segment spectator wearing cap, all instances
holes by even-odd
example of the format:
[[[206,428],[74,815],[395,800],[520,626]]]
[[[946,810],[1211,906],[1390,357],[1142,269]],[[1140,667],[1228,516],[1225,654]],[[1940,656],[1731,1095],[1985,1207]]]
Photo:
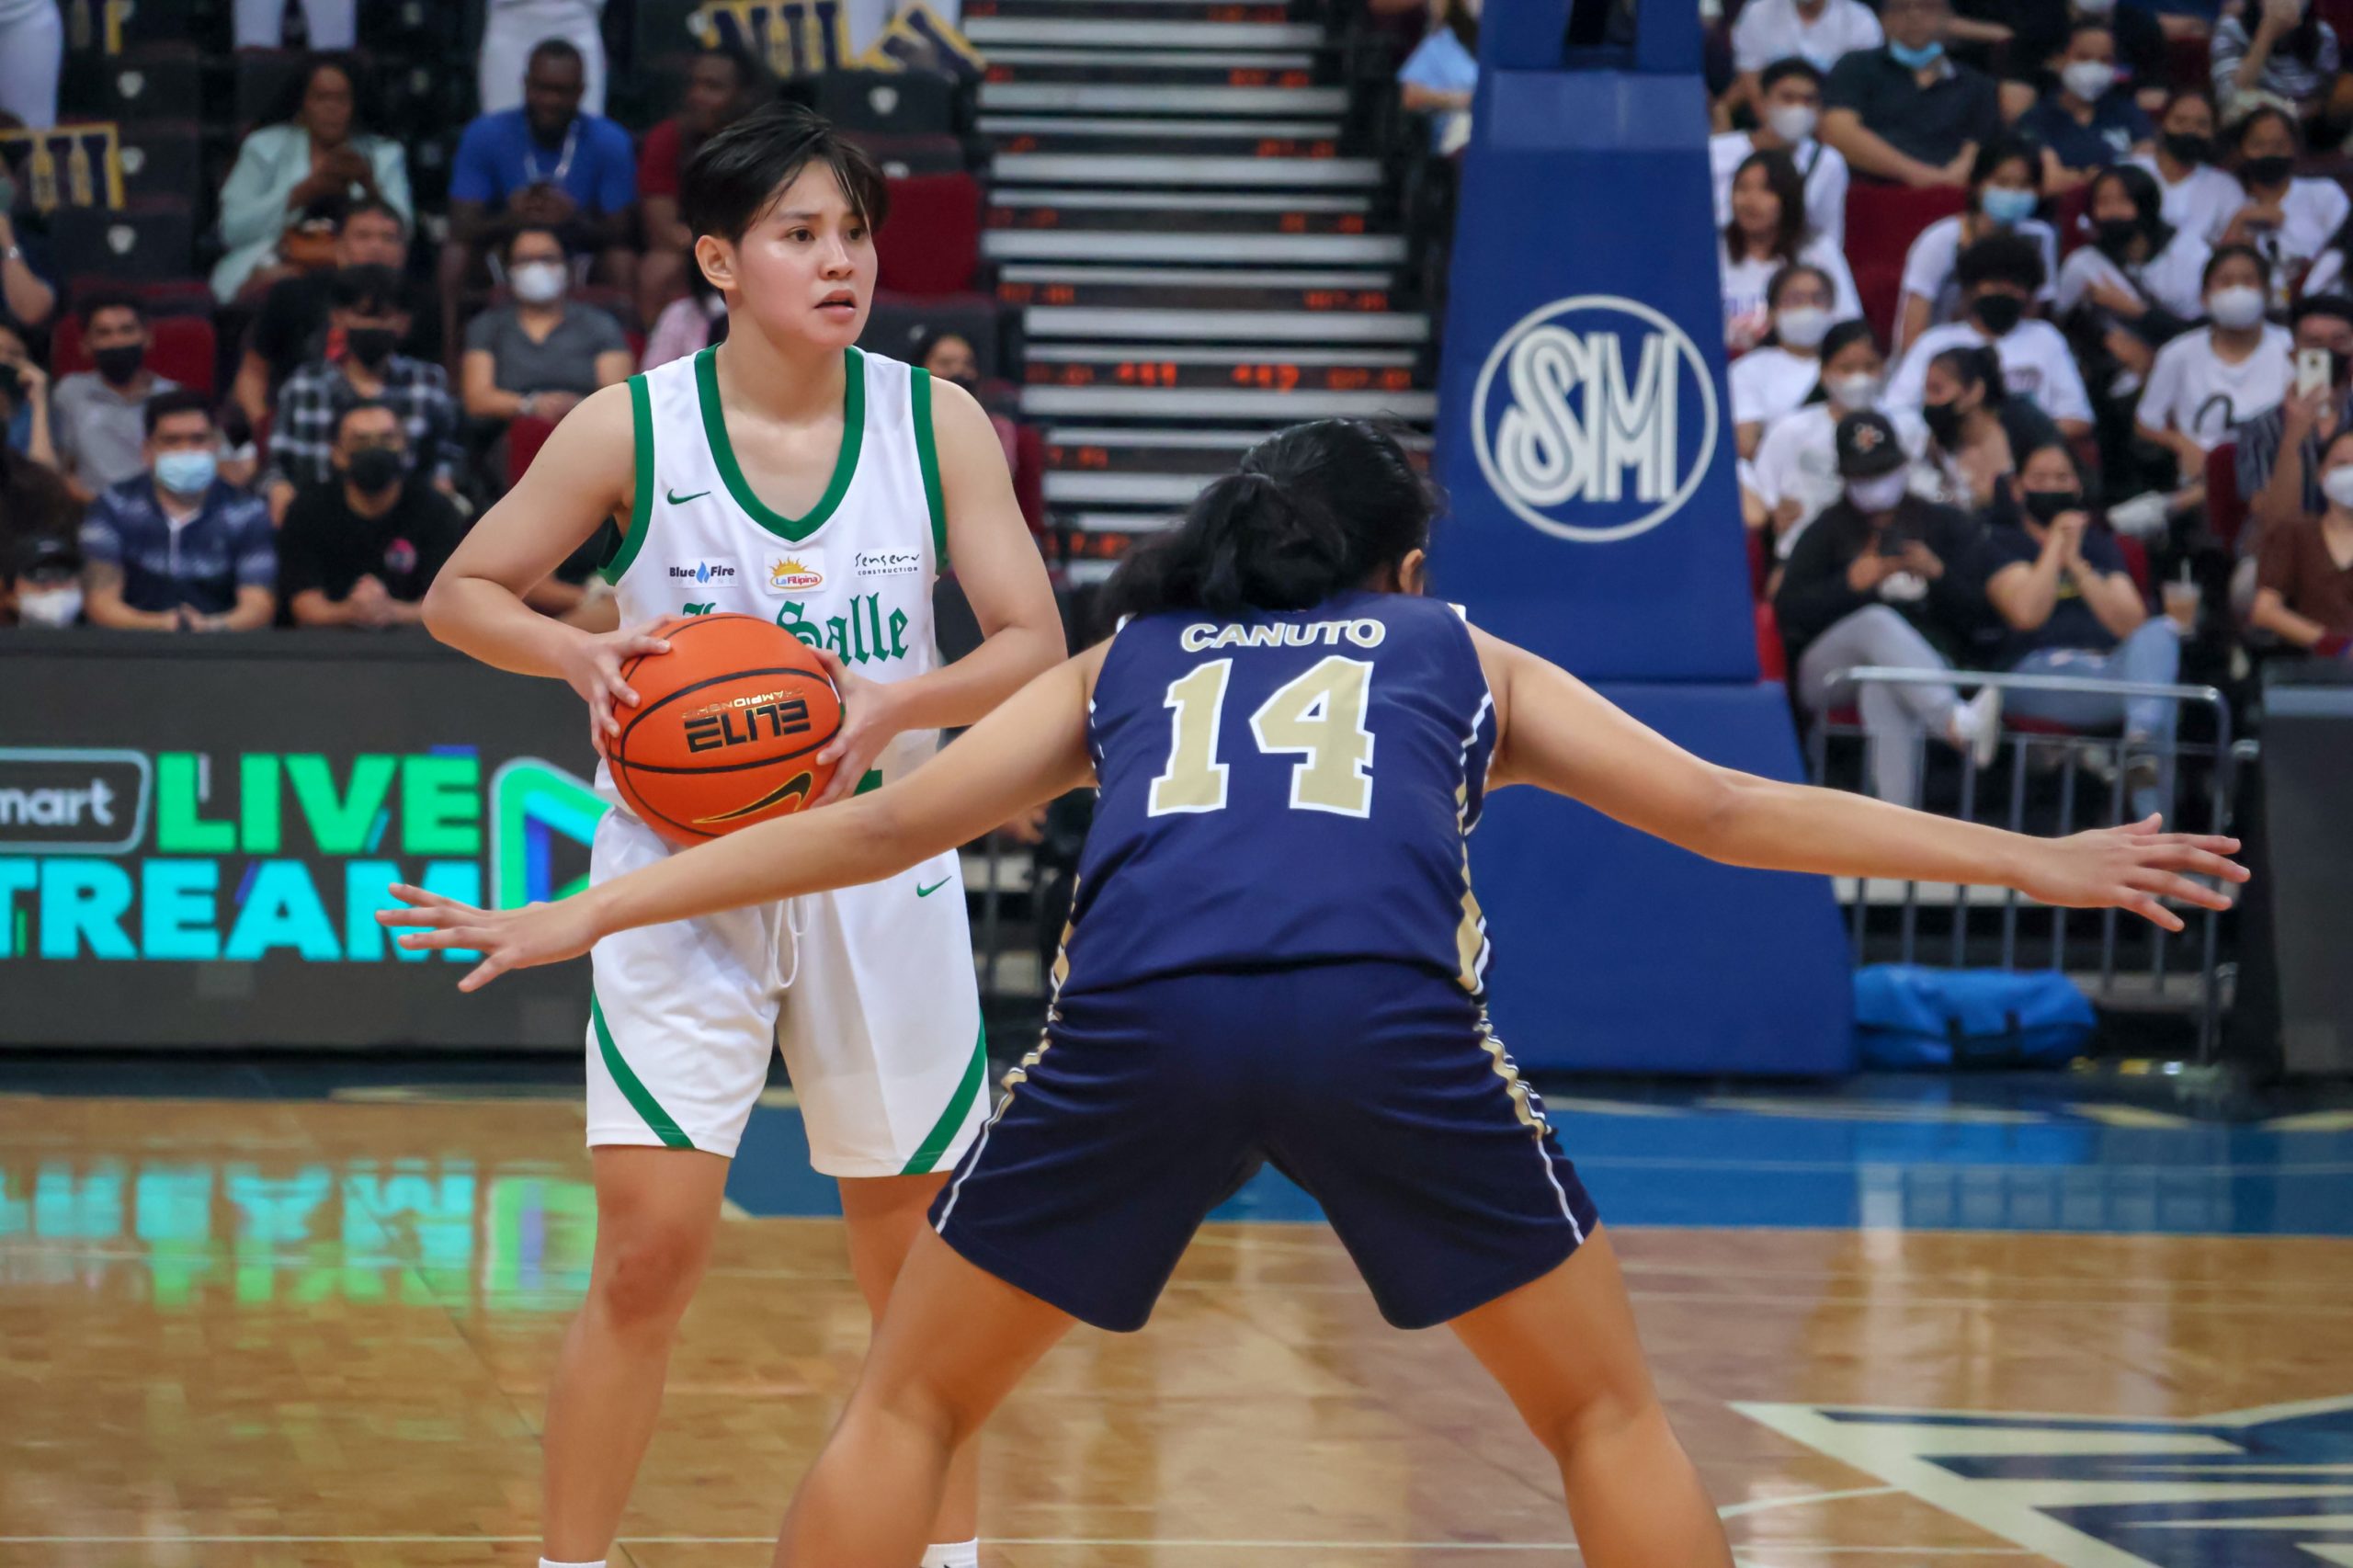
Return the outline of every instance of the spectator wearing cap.
[[[274,284],[264,298],[242,354],[231,396],[251,422],[267,419],[277,392],[288,376],[307,359],[341,358],[342,344],[328,341],[327,326],[336,273],[352,267],[383,267],[405,278],[410,252],[408,225],[398,210],[381,200],[366,199],[348,205],[336,230],[330,266],[299,272]],[[413,322],[399,351],[413,358],[438,359],[441,349],[438,323],[429,300],[419,300],[412,290],[407,296]]]
[[[1948,0],[1885,0],[1880,17],[1887,37],[1883,47],[1852,52],[1838,61],[1829,73],[1821,139],[1840,152],[1856,173],[1881,181],[1915,187],[1963,185],[1976,151],[1998,135],[2002,122],[1997,88],[1981,71],[1949,58],[1943,40],[1954,19]]]
[[[264,482],[274,517],[282,518],[299,486],[333,483],[335,430],[341,409],[360,400],[387,402],[402,415],[410,469],[451,493],[465,460],[457,409],[441,367],[395,352],[411,324],[404,282],[388,267],[360,266],[338,273],[331,298],[330,333],[344,345],[341,358],[312,359],[289,377],[278,395]]]
[[[1905,255],[1896,326],[1895,351],[1899,355],[1932,325],[1959,320],[1963,312],[1962,289],[1957,278],[1959,256],[1980,241],[1998,234],[2024,234],[2036,242],[2044,267],[2045,286],[2038,291],[2038,302],[2047,302],[2056,296],[2048,281],[2057,270],[2058,244],[2055,230],[2036,216],[2043,168],[2035,143],[2006,134],[1979,147],[1972,161],[1964,211],[1929,223],[1915,238]]]
[[[1882,799],[1911,805],[1917,798],[1916,740],[1925,732],[1973,753],[1980,767],[1989,763],[1999,738],[2000,690],[1989,687],[1966,703],[1949,683],[1853,683],[1839,677],[1862,666],[1948,670],[1986,623],[1984,601],[1965,570],[1975,550],[1972,524],[1961,514],[1910,494],[1907,457],[1893,424],[1884,415],[1867,411],[1842,417],[1835,433],[1844,494],[1805,529],[1790,557],[1773,602],[1802,708],[1816,719],[1851,703],[1859,709],[1870,747],[1873,791]]]
[[[323,201],[381,200],[393,208],[406,222],[413,213],[404,152],[397,142],[368,132],[359,108],[360,72],[343,56],[314,56],[292,82],[273,119],[247,134],[220,197],[220,239],[227,250],[210,275],[213,293],[223,304],[235,301],[249,290],[254,301],[296,269],[281,251],[282,236]]]
[[[84,602],[81,556],[72,538],[41,533],[23,540],[15,550],[0,551],[0,621],[27,628],[64,629],[80,622]]]
[[[2325,445],[2320,482],[2325,506],[2316,514],[2267,530],[2258,560],[2256,593],[2248,624],[2279,638],[2283,643],[2326,658],[2353,657],[2353,429],[2339,428]]]
[[[417,623],[421,619],[421,599],[462,536],[462,523],[453,504],[435,487],[411,479],[405,451],[406,437],[399,414],[386,402],[364,400],[340,412],[332,459],[337,482],[302,491],[286,515],[279,540],[280,588],[297,625],[380,629]]]
[[[2086,19],[2074,24],[2053,84],[2018,121],[2018,130],[2039,140],[2044,148],[2045,188],[2055,194],[2078,188],[2098,172],[2134,154],[2153,152],[2155,131],[2151,119],[2119,77],[2116,37],[2108,20]]]
[[[462,402],[469,417],[502,426],[520,415],[532,415],[557,422],[589,393],[628,379],[634,366],[625,332],[612,315],[594,306],[567,301],[572,269],[560,235],[551,228],[523,227],[510,234],[503,255],[513,302],[481,312],[467,325],[461,371]]]
[[[177,383],[155,374],[145,363],[153,337],[142,304],[131,293],[108,291],[85,294],[76,311],[95,369],[66,375],[56,382],[51,398],[52,431],[61,471],[78,496],[85,501],[146,469],[144,404],[151,396],[176,389]]]
[[[1711,136],[1709,146],[1716,223],[1720,228],[1732,221],[1731,192],[1736,173],[1756,152],[1784,152],[1796,166],[1802,181],[1806,223],[1816,235],[1834,247],[1844,247],[1846,201],[1851,176],[1843,155],[1816,140],[1824,83],[1822,70],[1802,57],[1777,60],[1764,68],[1756,87],[1758,128],[1749,131],[1733,131]]]
[[[1840,251],[1807,228],[1802,179],[1788,153],[1776,151],[1752,153],[1743,164],[1733,183],[1732,217],[1722,232],[1720,271],[1727,348],[1737,354],[1754,347],[1772,331],[1768,288],[1778,272],[1801,265],[1830,281],[1832,309],[1837,320],[1860,314],[1860,306],[1850,272]]]
[[[2158,179],[2163,196],[2162,215],[2168,223],[2197,235],[2211,245],[2220,244],[2231,222],[2246,201],[2245,189],[2231,174],[2216,166],[2215,114],[2211,99],[2202,89],[2193,87],[2177,90],[2166,101],[2157,123],[2158,137],[2152,153],[2128,160],[2149,170]]]
[[[2320,483],[2322,449],[2340,432],[2353,426],[2353,301],[2340,296],[2316,296],[2299,302],[2291,318],[2291,346],[2299,355],[2307,350],[2327,353],[2332,368],[2329,385],[2306,393],[2290,391],[2276,406],[2247,420],[2235,430],[2237,481],[2254,527],[2242,532],[2238,545],[2243,555],[2256,551],[2268,529],[2323,513],[2328,504]]]
[[[204,394],[183,389],[157,395],[145,405],[147,471],[104,492],[90,506],[81,527],[86,616],[94,625],[117,629],[176,631],[252,631],[267,628],[274,617],[277,564],[269,510],[260,499],[218,478],[219,433]]]
[[[2294,166],[2302,151],[2302,137],[2295,119],[2277,107],[2264,106],[2250,112],[2236,125],[2234,138],[2246,199],[2224,230],[2224,243],[2250,244],[2266,256],[2273,273],[2273,309],[2283,308],[2301,293],[2318,292],[2305,286],[2306,276],[2353,213],[2353,200],[2334,179],[2296,176]]]
[[[2237,426],[2275,411],[2288,392],[2294,345],[2289,330],[2265,319],[2268,271],[2261,256],[2246,246],[2227,245],[2212,253],[2202,273],[2203,313],[2208,324],[2174,337],[2158,351],[2139,400],[2135,422],[2140,437],[2174,454],[2177,471],[2177,483],[2188,503],[2201,498],[2206,454]]]
[[[646,134],[638,156],[637,190],[647,248],[639,277],[639,308],[642,320],[652,322],[688,288],[694,237],[682,221],[679,199],[683,165],[703,142],[772,95],[773,86],[763,65],[745,50],[731,43],[696,54],[690,66],[680,113],[656,123]]]
[[[2094,415],[2067,339],[2055,326],[2029,313],[2045,278],[2040,248],[2027,236],[2012,233],[1980,240],[1962,254],[1958,271],[1966,301],[1964,319],[1929,329],[1908,347],[1889,388],[1888,403],[1893,406],[1919,409],[1928,363],[1949,347],[1990,347],[1999,358],[2006,392],[2034,403],[2069,438],[2090,434]]]

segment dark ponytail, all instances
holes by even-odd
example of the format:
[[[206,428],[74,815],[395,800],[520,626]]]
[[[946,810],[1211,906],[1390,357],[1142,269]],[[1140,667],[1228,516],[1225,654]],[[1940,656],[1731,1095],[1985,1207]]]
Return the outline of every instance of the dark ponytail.
[[[1363,584],[1427,544],[1437,499],[1393,437],[1364,420],[1325,420],[1291,426],[1267,438],[1245,454],[1237,471],[1212,483],[1199,494],[1179,528],[1134,550],[1105,587],[1104,610],[1112,619],[1186,608],[1230,618],[1250,609],[1299,611]]]

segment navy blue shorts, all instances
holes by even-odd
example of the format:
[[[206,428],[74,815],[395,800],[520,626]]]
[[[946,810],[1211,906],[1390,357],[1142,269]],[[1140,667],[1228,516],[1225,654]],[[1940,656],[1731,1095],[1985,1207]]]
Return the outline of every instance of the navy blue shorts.
[[[1390,1323],[1411,1329],[1444,1323],[1546,1274],[1571,1256],[1597,1221],[1594,1206],[1477,1003],[1449,981],[1404,965],[1364,961],[1255,972],[1185,975],[1063,1000],[1044,1043],[1006,1077],[1007,1096],[931,1210],[934,1227],[969,1262],[1086,1323],[1116,1332],[1140,1329],[1201,1220],[1268,1160],[1319,1200]]]

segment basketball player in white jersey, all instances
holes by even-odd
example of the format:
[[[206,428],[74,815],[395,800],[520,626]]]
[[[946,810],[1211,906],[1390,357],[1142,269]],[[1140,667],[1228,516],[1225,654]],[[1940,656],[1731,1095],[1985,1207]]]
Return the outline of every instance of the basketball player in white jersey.
[[[521,482],[472,530],[431,589],[424,613],[436,636],[500,668],[563,678],[588,702],[600,751],[634,698],[619,671],[631,654],[663,650],[645,624],[664,616],[737,611],[774,619],[824,653],[846,699],[845,729],[820,759],[839,765],[825,802],[903,776],[935,750],[939,729],[971,724],[1064,653],[1062,623],[989,418],[961,389],[855,347],[870,306],[885,186],[872,162],[806,110],[775,105],[710,138],[683,172],[682,213],[697,236],[695,259],[729,307],[724,343],[594,394],[563,420]],[[854,1276],[877,1315],[931,1199],[988,1111],[979,1008],[957,856],[949,852],[904,877],[777,905],[648,928],[597,946],[587,1048],[589,1131],[599,1223],[588,1296],[561,1350],[545,1426],[544,1566],[603,1562],[654,1425],[674,1332],[706,1265],[730,1158],[779,1045],[800,1098],[815,1169],[839,1178]],[[611,517],[624,532],[607,565],[624,630],[596,635],[531,612],[520,597]],[[598,827],[590,874],[598,882],[663,858],[663,843],[622,808],[602,767],[598,786],[614,806]],[[930,589],[950,558],[986,639],[977,651],[943,668],[934,642]],[[969,1568],[976,1559],[976,1472],[965,1453],[924,1564]]]

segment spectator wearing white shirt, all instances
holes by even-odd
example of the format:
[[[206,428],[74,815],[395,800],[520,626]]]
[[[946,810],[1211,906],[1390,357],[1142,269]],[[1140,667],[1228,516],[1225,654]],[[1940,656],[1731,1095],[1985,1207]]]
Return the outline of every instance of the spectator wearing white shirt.
[[[2232,220],[2246,201],[2245,190],[2231,174],[2216,166],[2215,116],[2212,102],[2202,89],[2188,88],[2176,92],[2164,108],[2158,122],[2158,139],[2153,152],[2129,160],[2157,176],[2163,197],[2163,217],[2177,229],[2193,233],[2211,245],[2220,243]]]
[[[1949,348],[1988,347],[1997,354],[2006,392],[2036,403],[2069,438],[2091,433],[2093,412],[2067,339],[2054,325],[2027,314],[2045,278],[2040,245],[2026,234],[2000,233],[1976,242],[1961,254],[1956,271],[1966,300],[1964,319],[1929,329],[1906,349],[1887,393],[1890,405],[1918,409],[1929,361]]]
[[[1793,57],[1808,61],[1819,73],[1826,74],[1845,53],[1881,47],[1885,40],[1878,16],[1859,0],[1752,0],[1742,9],[1730,35],[1736,79],[1729,99],[1758,103],[1758,94],[1770,85],[1760,75],[1775,62]]]
[[[1927,498],[1971,513],[1983,512],[2000,498],[2018,468],[2018,456],[2063,439],[2057,426],[2032,403],[2007,391],[2000,358],[1991,348],[1972,344],[1937,352],[1925,369],[1920,414],[1928,433],[1928,445],[1914,487]]]
[[[1743,475],[1774,531],[1776,555],[1785,560],[1803,529],[1842,494],[1842,483],[1836,468],[1835,430],[1841,417],[1877,407],[1884,383],[1885,361],[1870,324],[1856,318],[1835,324],[1821,344],[1818,381],[1802,405],[1771,425]],[[1906,455],[1916,462],[1929,445],[1926,427],[1917,415],[1905,411],[1887,411]]]
[[[1753,458],[1768,426],[1800,406],[1820,381],[1820,347],[1834,322],[1835,286],[1827,274],[1812,265],[1799,264],[1781,268],[1768,286],[1767,301],[1772,329],[1757,347],[1733,362],[1729,373],[1730,392],[1740,457]]]
[[[2177,501],[2187,506],[2202,498],[2205,458],[2239,426],[2279,406],[2290,387],[2293,349],[2292,335],[2264,316],[2268,291],[2268,267],[2259,254],[2245,246],[2225,246],[2211,255],[2203,275],[2203,304],[2210,324],[2177,337],[2159,350],[2139,403],[2135,427],[2140,437],[2174,454],[2178,468]]]
[[[2015,233],[2030,237],[2040,247],[2045,282],[2037,299],[2041,302],[2056,299],[2052,284],[2058,268],[2057,236],[2050,225],[2032,216],[2040,203],[2043,168],[2040,146],[2028,139],[2007,134],[1993,138],[1979,147],[1971,168],[1967,203],[1962,213],[1936,222],[1922,231],[1907,252],[1902,279],[1894,351],[1901,357],[1929,327],[1957,321],[1962,313],[1961,286],[1956,274],[1960,254],[1991,235]]]
[[[1773,151],[1752,153],[1741,165],[1733,182],[1731,218],[1722,232],[1720,264],[1727,350],[1737,355],[1756,345],[1770,328],[1766,291],[1776,272],[1802,262],[1820,269],[1832,280],[1834,314],[1840,318],[1862,313],[1850,272],[1837,247],[1811,233],[1806,224],[1802,183],[1787,153]]]
[[[2075,348],[2077,365],[2092,392],[2112,473],[2125,472],[2132,404],[2161,348],[2203,312],[2202,277],[2211,252],[2203,241],[2172,228],[2161,217],[2162,197],[2154,176],[2136,166],[2104,169],[2092,183],[2085,214],[2094,230],[2095,243],[2076,249],[2063,266],[2058,292],[2060,323]]]
[[[1803,179],[1805,216],[1813,232],[1831,244],[1844,249],[1845,209],[1851,174],[1842,154],[1814,139],[1823,97],[1823,74],[1803,58],[1777,60],[1764,70],[1757,86],[1759,128],[1752,131],[1727,131],[1710,137],[1715,221],[1720,227],[1731,221],[1731,188],[1739,167],[1754,152],[1786,151]]]
[[[2295,176],[2294,165],[2302,149],[2301,133],[2292,116],[2275,107],[2259,107],[2236,125],[2234,135],[2241,179],[2248,199],[2225,229],[2224,243],[2250,244],[2265,256],[2272,270],[2272,308],[2279,311],[2303,291],[2304,276],[2353,212],[2353,202],[2335,180]]]

